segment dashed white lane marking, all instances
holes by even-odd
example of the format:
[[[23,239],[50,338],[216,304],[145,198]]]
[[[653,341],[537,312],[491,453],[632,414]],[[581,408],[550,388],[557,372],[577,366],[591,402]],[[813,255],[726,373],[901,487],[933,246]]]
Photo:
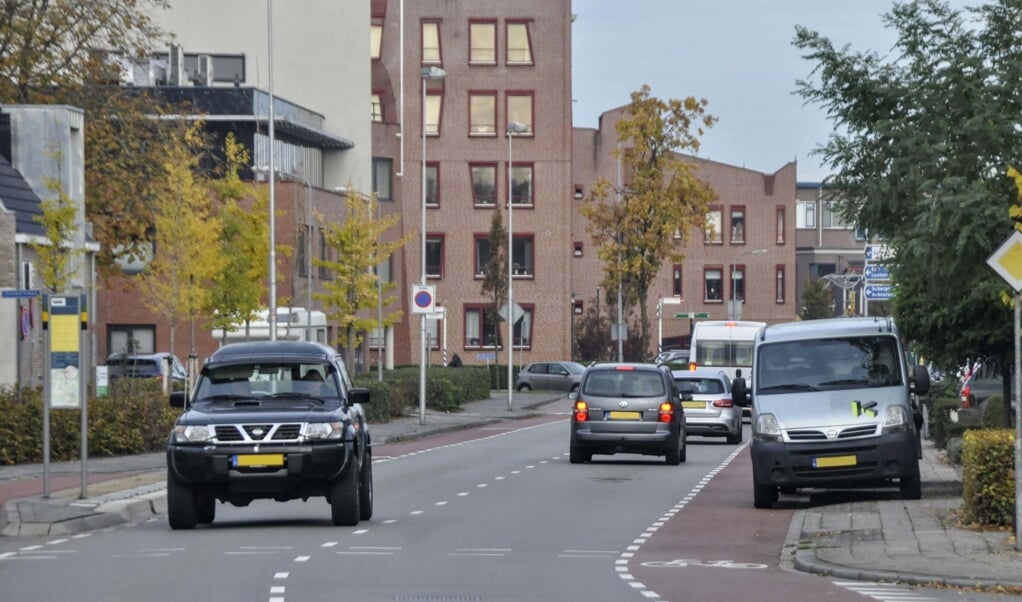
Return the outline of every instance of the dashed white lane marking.
[[[439,501],[434,503],[435,506],[443,506],[448,504],[448,502],[446,501]]]
[[[330,542],[326,542],[322,544],[321,543],[321,547],[326,548],[334,547],[334,546],[338,545],[338,542],[332,541]]]
[[[273,578],[276,579],[286,579],[288,578],[290,573],[288,572],[278,572],[274,574]]]
[[[592,550],[566,549],[557,555],[561,558],[576,558],[599,559],[605,559],[615,557],[618,553],[617,551],[603,550]]]
[[[673,507],[666,512],[644,532],[642,536],[633,540],[633,545],[628,546],[615,562],[615,570],[619,577],[631,587],[640,590],[642,595],[647,599],[658,600],[662,599],[658,593],[649,589],[643,584],[634,580],[634,576],[627,570],[628,562],[645,542],[664,524],[686,506],[718,473],[735,459],[746,447],[749,443],[745,443],[734,450],[716,467],[705,476]]]
[[[448,552],[446,556],[464,556],[487,557],[501,557],[512,550],[508,548],[457,548],[455,552]]]
[[[285,586],[272,586],[270,589],[270,593],[273,594],[284,594],[285,592]]]
[[[340,555],[392,555],[402,549],[401,547],[367,546],[352,546],[345,550],[341,550],[336,553]]]
[[[938,598],[931,597],[924,593],[919,593],[905,587],[896,587],[885,584],[873,582],[833,581],[834,584],[854,592],[885,602],[935,602]]]
[[[302,563],[307,562],[310,558],[310,556],[299,556],[294,559],[294,562],[298,563]]]

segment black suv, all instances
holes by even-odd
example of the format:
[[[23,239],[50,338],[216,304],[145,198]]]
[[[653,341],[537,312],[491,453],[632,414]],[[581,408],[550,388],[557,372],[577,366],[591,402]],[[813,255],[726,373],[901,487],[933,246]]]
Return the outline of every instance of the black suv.
[[[229,344],[218,350],[205,362],[190,399],[183,393],[172,393],[170,405],[185,408],[169,437],[167,456],[167,497],[169,525],[174,529],[187,529],[214,521],[216,500],[246,507],[253,499],[292,500],[324,495],[330,504],[333,524],[351,526],[373,515],[373,485],[370,435],[362,404],[369,402],[369,389],[353,387],[338,353],[329,347],[315,342],[272,341]]]

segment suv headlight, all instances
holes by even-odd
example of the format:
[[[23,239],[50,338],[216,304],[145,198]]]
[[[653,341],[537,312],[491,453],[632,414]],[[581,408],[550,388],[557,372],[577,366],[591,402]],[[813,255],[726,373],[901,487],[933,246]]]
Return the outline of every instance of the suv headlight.
[[[907,410],[904,406],[897,405],[887,407],[884,416],[882,433],[884,434],[908,430],[909,426],[909,418]]]
[[[309,423],[306,428],[305,435],[307,439],[341,439],[343,436],[343,423],[339,422],[329,422],[327,423]]]
[[[213,429],[207,425],[178,425],[174,427],[175,440],[179,442],[204,442],[213,439]]]
[[[757,415],[753,431],[753,436],[762,441],[781,441],[781,431],[778,422],[773,414],[766,413]]]

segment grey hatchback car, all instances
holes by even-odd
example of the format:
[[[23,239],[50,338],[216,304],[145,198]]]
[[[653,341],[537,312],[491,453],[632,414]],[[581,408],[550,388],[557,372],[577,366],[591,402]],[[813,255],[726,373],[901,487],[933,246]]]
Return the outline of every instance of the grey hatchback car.
[[[583,375],[579,390],[570,394],[573,405],[570,427],[569,461],[574,464],[591,461],[593,454],[633,453],[664,456],[667,465],[677,465],[686,460],[686,420],[682,404],[684,399],[692,400],[690,394],[680,395],[668,370],[651,364],[610,363],[590,366]]]
[[[515,389],[519,391],[540,390],[556,390],[570,392],[578,389],[585,366],[572,361],[551,361],[547,362],[537,362],[529,364],[517,375]]]
[[[672,372],[675,384],[680,393],[691,392],[692,400],[683,402],[687,423],[687,435],[724,436],[727,442],[733,444],[740,443],[743,437],[742,424],[742,408],[735,406],[732,399],[730,379],[725,372],[707,368],[697,368],[693,370],[676,370]]]

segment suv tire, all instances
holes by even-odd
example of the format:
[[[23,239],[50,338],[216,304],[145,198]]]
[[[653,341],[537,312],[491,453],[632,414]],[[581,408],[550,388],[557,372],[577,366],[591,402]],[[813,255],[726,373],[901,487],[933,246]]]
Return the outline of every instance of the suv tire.
[[[572,464],[579,464],[591,461],[592,454],[584,453],[573,447],[571,447],[569,451],[569,462]]]
[[[373,482],[372,461],[371,454],[367,452],[364,461],[363,467],[360,472],[359,493],[359,516],[360,520],[368,520],[372,518],[373,512]]]
[[[167,499],[168,521],[171,529],[193,529],[199,521],[193,489],[180,481],[170,472],[168,472],[167,485]]]
[[[216,499],[212,497],[202,497],[197,499],[195,504],[197,521],[200,524],[210,524],[214,522],[216,510]]]
[[[332,484],[330,494],[331,516],[333,524],[337,526],[355,526],[359,522],[360,512],[359,504],[360,498],[358,472],[352,466]]]
[[[742,442],[743,436],[743,428],[740,422],[736,433],[727,435],[726,440],[727,444],[737,444]]]

